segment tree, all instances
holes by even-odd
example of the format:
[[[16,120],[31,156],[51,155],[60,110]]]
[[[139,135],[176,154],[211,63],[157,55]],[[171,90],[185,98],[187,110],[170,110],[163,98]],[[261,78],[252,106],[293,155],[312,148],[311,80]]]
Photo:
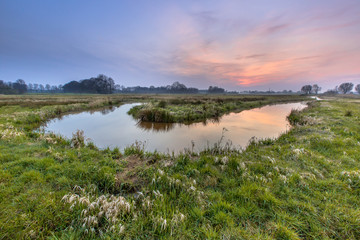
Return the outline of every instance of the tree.
[[[72,81],[64,85],[63,88],[64,92],[83,93],[93,93],[108,94],[112,93],[115,89],[115,84],[113,79],[102,74],[99,74],[97,77],[78,81]]]
[[[208,93],[224,93],[225,91],[225,89],[215,86],[209,86],[208,91]]]
[[[40,83],[39,88],[42,93],[45,89],[42,83],[41,85]]]
[[[338,91],[343,94],[347,94],[348,93],[353,89],[353,83],[343,83],[338,87]]]
[[[305,85],[301,88],[301,92],[305,93],[306,94],[310,94],[312,89],[312,86],[310,85]]]
[[[39,89],[39,84],[35,83],[34,82],[33,87],[33,88],[36,93]]]
[[[312,89],[313,93],[318,94],[319,91],[321,91],[321,87],[320,87],[316,84],[315,83],[312,87]]]
[[[28,90],[32,91],[33,89],[33,84],[29,83],[28,86]]]
[[[68,83],[63,86],[63,90],[64,92],[73,93],[77,93],[81,92],[81,87],[79,82],[76,81],[72,81]]]
[[[47,91],[50,91],[51,87],[48,83],[47,85],[46,83],[45,88]]]
[[[355,90],[360,94],[360,84],[358,84],[355,86]]]
[[[27,92],[27,86],[24,80],[20,79],[19,79],[14,83],[12,84],[12,88],[14,88],[19,94],[23,94],[23,93]]]
[[[9,84],[6,83],[2,80],[0,80],[0,94],[9,94],[14,93],[14,91]]]

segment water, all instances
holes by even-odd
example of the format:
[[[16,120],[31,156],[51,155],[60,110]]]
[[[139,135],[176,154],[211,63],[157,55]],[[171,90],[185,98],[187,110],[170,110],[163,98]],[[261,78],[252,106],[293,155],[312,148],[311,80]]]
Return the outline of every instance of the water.
[[[286,118],[292,109],[302,109],[307,106],[303,103],[290,103],[285,104],[272,105],[243,111],[239,113],[231,113],[222,117],[217,121],[208,121],[205,123],[194,123],[189,125],[181,124],[149,123],[139,123],[126,113],[127,111],[136,104],[126,104],[116,108],[93,112],[85,112],[63,116],[61,119],[55,119],[49,122],[45,129],[52,132],[71,138],[73,133],[77,130],[83,130],[86,137],[91,139],[97,146],[103,148],[108,147],[112,148],[117,147],[121,149],[138,141],[145,143],[145,150],[152,151],[156,150],[162,152],[177,152],[191,147],[193,142],[195,151],[201,150],[208,146],[212,146],[219,141],[224,132],[223,143],[230,140],[235,147],[246,147],[249,141],[252,137],[261,138],[275,138],[290,128]]]

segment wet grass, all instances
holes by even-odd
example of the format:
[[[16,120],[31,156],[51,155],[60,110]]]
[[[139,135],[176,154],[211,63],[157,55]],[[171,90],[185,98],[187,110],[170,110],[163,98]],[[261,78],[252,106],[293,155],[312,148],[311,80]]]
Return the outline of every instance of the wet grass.
[[[55,96],[57,104],[46,104],[48,96],[30,96],[33,101],[45,101],[37,106],[13,99],[19,103],[0,106],[0,239],[166,239],[359,239],[360,235],[360,99],[333,98],[311,103],[307,109],[301,112],[292,112],[289,118],[295,126],[277,140],[270,139],[252,140],[246,150],[234,149],[222,142],[216,146],[200,153],[187,150],[178,155],[145,152],[142,143],[135,143],[121,152],[117,149],[99,149],[80,132],[75,133],[72,139],[65,139],[58,136],[33,131],[34,127],[50,118],[72,111],[95,109],[100,106],[109,106],[109,99],[104,100],[104,96],[81,96],[78,101],[74,96]],[[168,103],[169,99],[156,99],[155,103],[163,100]],[[110,101],[115,102],[119,95]]]

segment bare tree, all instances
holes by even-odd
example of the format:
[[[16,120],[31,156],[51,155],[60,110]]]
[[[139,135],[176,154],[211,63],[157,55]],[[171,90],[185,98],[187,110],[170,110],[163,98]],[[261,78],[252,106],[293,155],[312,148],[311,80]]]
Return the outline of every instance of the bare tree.
[[[353,89],[353,83],[343,83],[338,87],[338,91],[343,94],[347,94],[348,93]]]

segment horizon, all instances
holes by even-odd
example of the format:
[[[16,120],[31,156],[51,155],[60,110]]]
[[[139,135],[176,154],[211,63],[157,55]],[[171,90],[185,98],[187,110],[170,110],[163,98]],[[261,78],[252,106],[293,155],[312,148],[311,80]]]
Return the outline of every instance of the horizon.
[[[208,86],[218,86],[230,91],[266,91],[270,89],[276,91],[286,90],[299,91],[302,85],[317,84],[325,91],[345,82],[360,83],[360,2],[355,0],[335,1],[294,1],[276,0],[272,1],[258,0],[252,3],[233,1],[220,2],[212,1],[164,1],[136,3],[132,1],[80,1],[74,2],[66,0],[62,2],[6,0],[0,3],[1,20],[0,25],[0,79],[7,81],[22,79],[29,83],[57,85],[88,78],[103,74],[113,78],[116,83],[127,87],[138,86],[165,86],[177,81],[191,87],[202,89]]]

